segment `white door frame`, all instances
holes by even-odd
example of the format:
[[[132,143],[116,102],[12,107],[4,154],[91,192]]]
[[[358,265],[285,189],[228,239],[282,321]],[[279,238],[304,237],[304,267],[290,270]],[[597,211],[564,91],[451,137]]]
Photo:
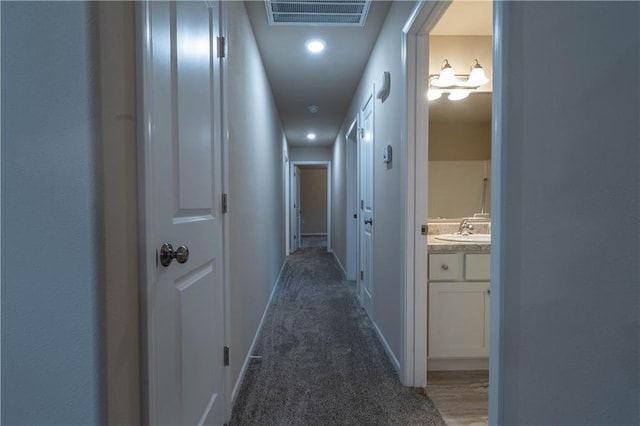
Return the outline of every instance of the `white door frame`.
[[[331,246],[331,183],[332,182],[331,175],[332,175],[331,168],[331,161],[291,161],[291,174],[296,167],[301,166],[326,166],[327,170],[327,251],[330,252],[332,251]]]
[[[288,256],[291,252],[291,209],[290,190],[290,186],[291,176],[289,172],[289,161],[288,152],[285,146],[283,150],[283,175],[284,179],[285,219],[285,256]]]
[[[229,167],[230,135],[229,131],[228,100],[229,77],[227,70],[227,57],[220,59],[221,108],[220,125],[222,147],[222,194],[229,194],[230,171]],[[230,222],[228,214],[222,214],[223,230],[223,254],[224,280],[223,284],[224,292],[224,343],[226,347],[231,347],[231,298],[230,255],[231,251],[230,240]],[[233,390],[231,368],[226,367],[224,372],[225,378],[225,397],[226,417],[227,421],[231,418],[233,403]],[[220,36],[228,40],[227,15],[227,1],[219,1],[219,28]]]
[[[404,316],[404,352],[401,364],[401,381],[405,386],[422,387],[426,386],[428,313],[427,296],[427,237],[422,235],[420,227],[427,224],[428,212],[427,204],[428,152],[428,101],[426,97],[429,71],[428,35],[451,3],[447,1],[441,2],[421,2],[416,5],[403,29],[402,57],[404,58],[404,82],[406,101],[405,107],[406,125],[404,133],[404,149],[401,156],[405,182],[403,194],[403,203],[405,219]]]
[[[359,246],[358,241],[358,220],[359,215],[358,200],[358,139],[357,134],[359,126],[359,114],[353,121],[345,134],[346,152],[346,180],[347,184],[346,195],[346,263],[345,267],[347,280],[357,280],[357,271],[359,270],[358,255]],[[353,217],[354,212],[358,216],[355,221]]]

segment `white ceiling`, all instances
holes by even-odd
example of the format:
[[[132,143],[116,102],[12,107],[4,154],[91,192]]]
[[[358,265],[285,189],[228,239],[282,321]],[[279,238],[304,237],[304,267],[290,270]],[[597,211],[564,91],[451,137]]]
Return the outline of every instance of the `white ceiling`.
[[[443,16],[430,33],[431,35],[474,36],[488,36],[492,35],[493,20],[493,12],[492,1],[482,0],[455,0],[450,5]]]
[[[307,26],[269,26],[264,1],[246,1],[245,3],[284,129],[290,146],[331,146],[343,121],[353,95],[363,73],[372,49],[390,6],[391,2],[383,1],[372,1],[365,27]],[[304,43],[311,38],[322,38],[326,43],[326,50],[319,55],[308,54]],[[311,114],[306,107],[311,105],[320,106],[319,113]],[[309,131],[317,134],[316,141],[308,141],[305,136]]]
[[[253,0],[245,3],[283,126],[290,146],[331,146],[336,137],[392,2],[388,1],[373,1],[364,27],[308,26],[269,26],[264,0]],[[431,34],[438,35],[492,35],[492,3],[485,0],[455,0]],[[474,121],[482,120],[470,106],[465,108],[461,101],[455,106],[446,104],[443,100],[430,106],[430,116],[441,121],[449,120],[445,115],[454,111]],[[322,38],[326,43],[326,50],[318,56],[307,54],[304,43],[311,38]],[[490,103],[485,101],[471,99],[468,105],[483,106],[485,119],[490,110]],[[311,105],[320,106],[319,113],[311,114],[306,107]],[[307,132],[314,132],[317,136],[316,141],[307,141]]]

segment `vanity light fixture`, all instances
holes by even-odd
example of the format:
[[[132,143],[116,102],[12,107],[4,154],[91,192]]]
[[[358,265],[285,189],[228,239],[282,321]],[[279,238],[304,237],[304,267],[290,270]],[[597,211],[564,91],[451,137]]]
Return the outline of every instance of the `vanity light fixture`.
[[[314,54],[317,54],[321,52],[325,49],[326,45],[324,41],[319,39],[311,39],[313,40],[308,40],[305,45],[308,51]]]
[[[489,81],[477,59],[471,64],[470,74],[456,74],[446,58],[441,65],[441,74],[429,75],[429,88],[427,96],[430,101],[438,99],[445,93],[449,93],[448,99],[453,101],[464,99],[474,90],[485,84]]]

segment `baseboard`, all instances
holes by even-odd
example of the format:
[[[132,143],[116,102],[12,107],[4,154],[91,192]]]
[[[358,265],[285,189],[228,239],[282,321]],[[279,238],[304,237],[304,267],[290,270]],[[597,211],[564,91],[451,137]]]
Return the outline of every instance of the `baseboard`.
[[[441,371],[464,370],[489,370],[489,358],[428,358],[427,363],[427,371]]]
[[[268,310],[271,305],[274,295],[279,284],[280,283],[286,262],[284,261],[270,295],[257,329],[242,367],[232,391],[231,400],[231,407],[234,405],[250,361],[259,337]]]
[[[345,280],[347,276],[346,271],[336,254],[333,249],[328,249],[329,253],[331,253],[342,271],[345,278]]]
[[[379,339],[383,346],[387,355],[393,366],[398,374],[400,374],[400,364],[397,358],[391,349],[388,343],[381,332],[376,323],[372,321],[373,326]]]

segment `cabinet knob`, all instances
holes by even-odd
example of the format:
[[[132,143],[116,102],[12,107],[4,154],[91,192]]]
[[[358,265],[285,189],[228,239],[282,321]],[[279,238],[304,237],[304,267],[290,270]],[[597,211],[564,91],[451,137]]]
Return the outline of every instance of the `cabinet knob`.
[[[446,271],[446,270],[450,269],[449,268],[447,264],[442,264],[441,267],[441,269]]]

